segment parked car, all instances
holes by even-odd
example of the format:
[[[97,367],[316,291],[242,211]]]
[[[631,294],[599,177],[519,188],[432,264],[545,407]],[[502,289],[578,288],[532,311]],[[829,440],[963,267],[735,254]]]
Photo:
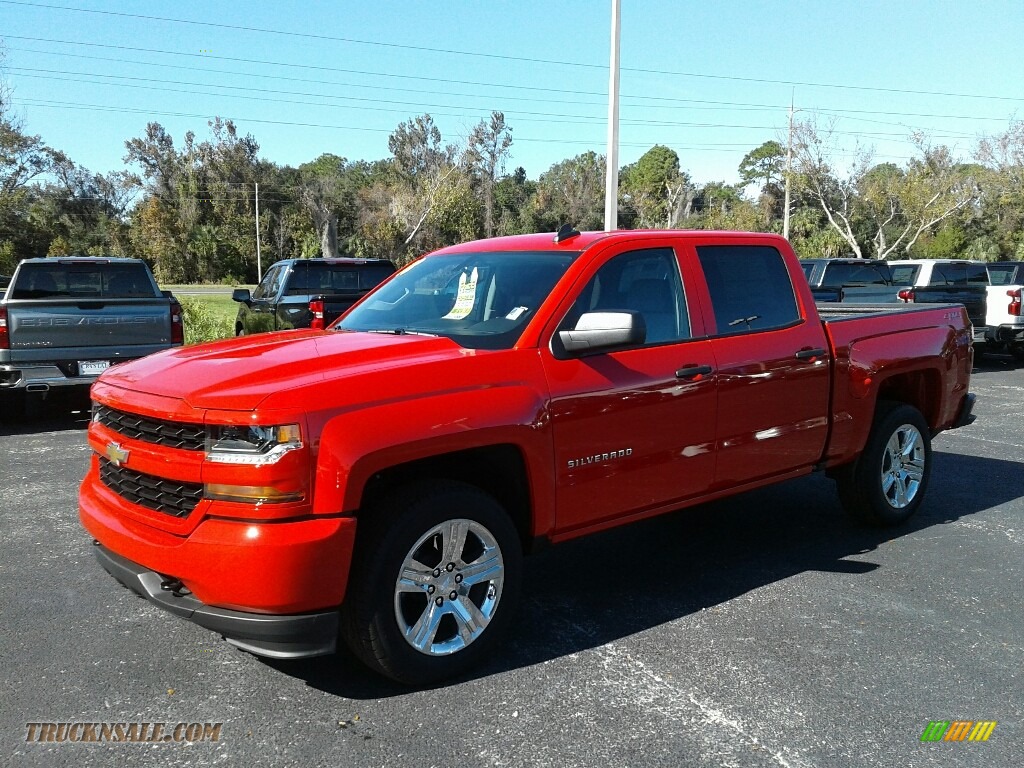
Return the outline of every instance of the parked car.
[[[864,304],[898,303],[898,290],[894,285],[888,264],[883,260],[871,260],[854,258],[801,259],[801,265],[817,301],[835,301]]]
[[[251,295],[248,289],[235,289],[231,297],[240,304],[235,323],[235,334],[240,335],[298,328],[325,328],[375,286],[395,272],[394,263],[384,259],[359,259],[349,258],[327,259],[285,259],[272,265]]]
[[[171,296],[160,291],[146,263],[137,259],[115,258],[68,257],[27,259],[18,265],[0,305],[0,392],[23,393],[42,398],[53,388],[88,387],[106,368],[184,343],[181,305]]]
[[[899,290],[898,295],[902,301],[910,303],[959,303],[966,307],[973,326],[973,336],[975,344],[984,345],[988,336],[987,300],[988,292],[988,276],[984,262],[963,260],[924,259],[888,262],[893,281]]]
[[[986,264],[989,281],[987,304],[988,347],[994,350],[1006,350],[1019,359],[1024,359],[1024,313],[1022,313],[1022,292],[1024,292],[1024,262],[994,262]]]
[[[449,247],[415,261],[363,299],[327,331],[298,330],[162,353],[105,373],[93,387],[96,415],[87,434],[94,455],[80,491],[80,517],[99,561],[115,578],[155,604],[213,630],[246,651],[282,659],[333,653],[340,637],[367,666],[404,683],[421,685],[457,674],[499,652],[495,644],[514,619],[524,551],[818,471],[833,477],[849,514],[868,524],[899,525],[921,507],[929,485],[932,436],[971,422],[974,397],[969,391],[973,355],[969,320],[963,307],[816,305],[789,243],[777,235],[691,231],[561,232],[556,236],[538,234],[485,240]],[[643,562],[609,566],[646,570]]]

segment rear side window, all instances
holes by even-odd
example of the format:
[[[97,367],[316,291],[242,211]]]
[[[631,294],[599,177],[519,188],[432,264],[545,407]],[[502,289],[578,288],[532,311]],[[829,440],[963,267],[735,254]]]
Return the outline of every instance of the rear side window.
[[[760,331],[791,325],[801,320],[791,280],[782,256],[776,249],[769,246],[726,245],[722,246],[697,246],[697,253],[710,293],[718,334],[723,335]]]
[[[77,298],[157,298],[159,294],[144,264],[140,263],[61,262],[56,260],[52,263],[23,263],[17,281],[11,292],[11,299]]]

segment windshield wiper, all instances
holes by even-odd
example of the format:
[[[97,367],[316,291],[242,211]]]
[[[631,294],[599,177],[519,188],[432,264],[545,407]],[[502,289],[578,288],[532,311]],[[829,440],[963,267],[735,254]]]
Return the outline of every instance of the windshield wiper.
[[[394,335],[414,335],[435,337],[439,334],[413,330],[401,327],[397,328],[371,329],[364,332]]]

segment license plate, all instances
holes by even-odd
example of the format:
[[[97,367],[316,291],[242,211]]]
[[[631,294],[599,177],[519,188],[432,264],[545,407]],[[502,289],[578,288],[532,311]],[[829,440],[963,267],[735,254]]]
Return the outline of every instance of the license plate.
[[[110,361],[79,361],[79,375],[85,376],[88,375],[98,375],[108,368],[110,365]]]

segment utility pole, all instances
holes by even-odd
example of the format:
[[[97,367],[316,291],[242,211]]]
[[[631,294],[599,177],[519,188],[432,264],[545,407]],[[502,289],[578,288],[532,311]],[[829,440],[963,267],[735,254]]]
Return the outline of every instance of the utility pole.
[[[255,205],[256,227],[256,244],[257,256],[258,282],[262,281],[261,253],[260,244],[259,219],[259,204],[258,183],[255,183]]]
[[[792,154],[793,136],[793,117],[794,113],[793,102],[793,98],[791,95],[791,104],[789,112],[789,124],[787,150],[786,172],[784,200],[784,214],[783,235],[787,240],[789,236],[790,220],[790,193]]]
[[[606,232],[617,228],[618,157],[619,91],[619,34],[620,0],[612,0],[611,19],[611,40],[608,121],[606,169],[606,195],[604,219]]]

